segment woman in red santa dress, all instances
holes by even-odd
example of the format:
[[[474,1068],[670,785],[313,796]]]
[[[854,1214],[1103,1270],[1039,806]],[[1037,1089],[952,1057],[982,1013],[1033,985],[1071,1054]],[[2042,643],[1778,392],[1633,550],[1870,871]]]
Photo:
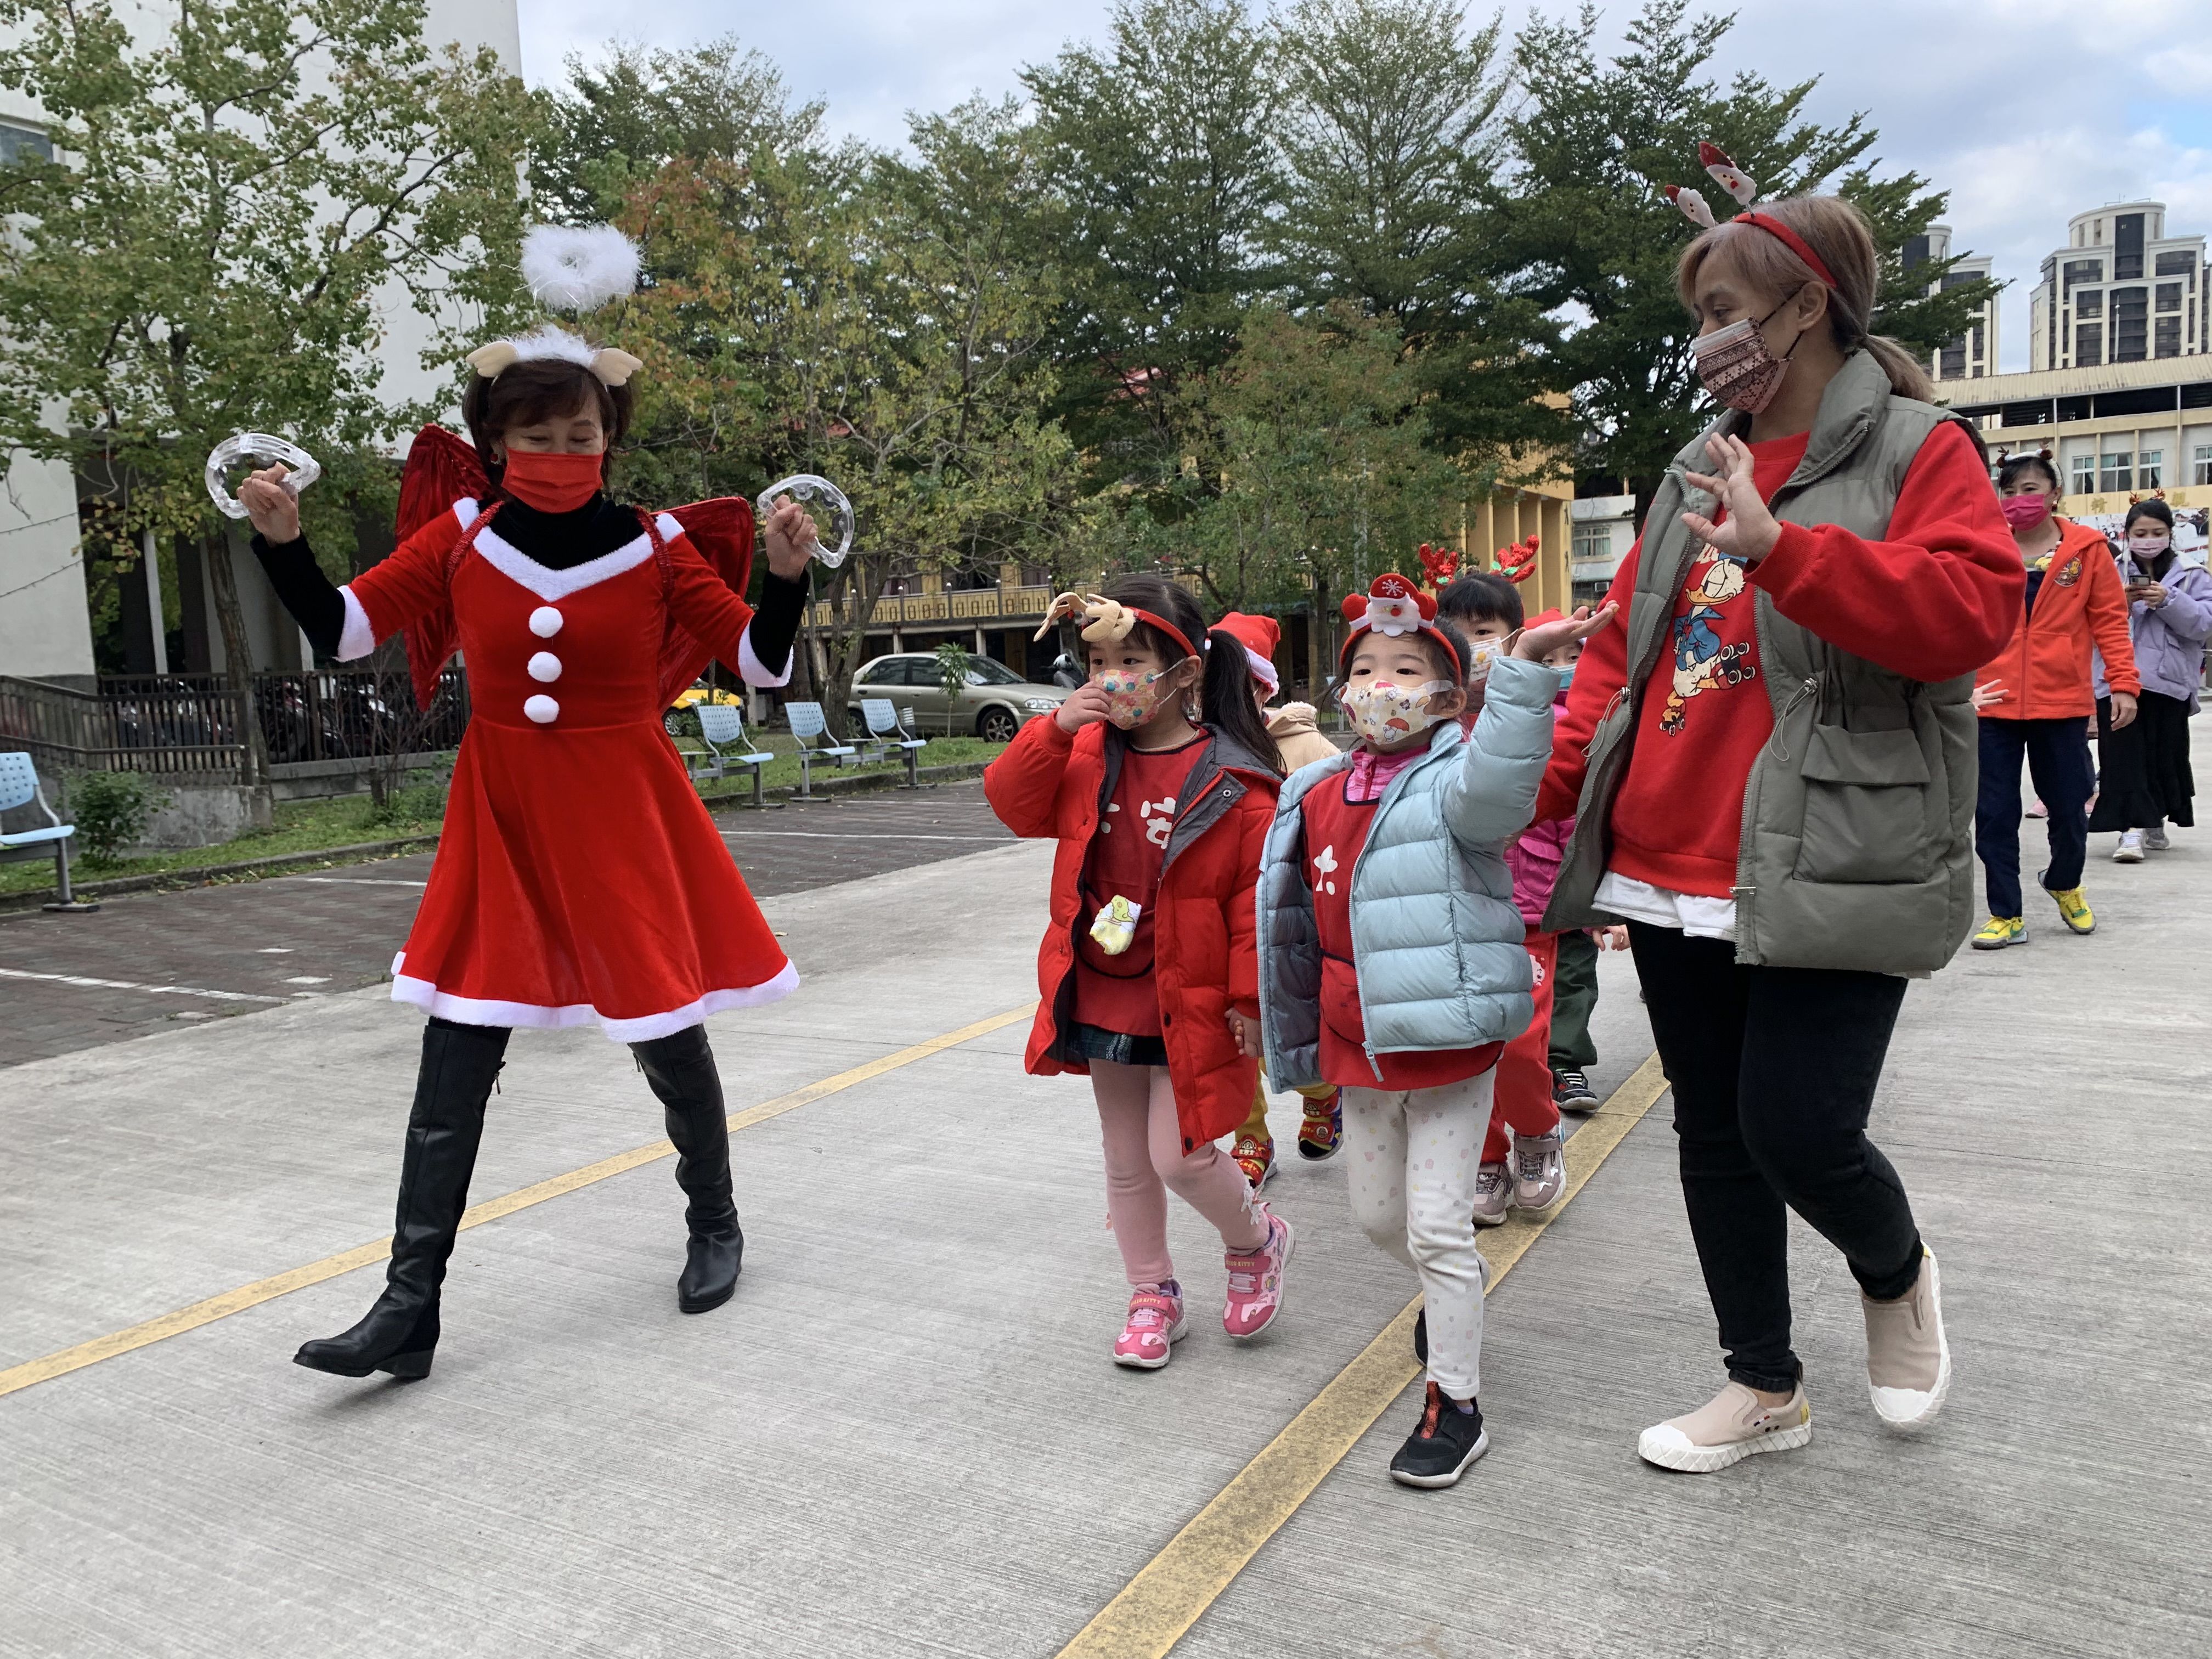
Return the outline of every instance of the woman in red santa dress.
[[[786,683],[816,535],[804,508],[787,501],[767,523],[768,575],[758,614],[741,599],[752,526],[743,502],[720,501],[653,516],[611,501],[602,489],[607,453],[628,427],[635,359],[553,326],[479,349],[463,404],[476,454],[434,428],[416,439],[400,515],[426,517],[391,556],[339,589],[321,574],[279,467],[257,474],[239,489],[257,532],[253,545],[279,596],[319,654],[349,661],[404,630],[418,690],[434,690],[438,669],[458,642],[471,672],[471,718],[457,758],[440,846],[418,915],[393,967],[393,998],[429,1012],[406,1142],[386,1289],[364,1319],[341,1335],[302,1346],[297,1364],[347,1376],[427,1375],[439,1336],[439,1289],[464,1209],[487,1105],[513,1028],[588,1024],[630,1046],[665,1111],[690,1236],[677,1292],[684,1312],[710,1310],[733,1294],[744,1242],[733,1200],[723,1093],[702,1020],[710,1012],[776,1000],[799,984],[660,726],[671,664],[688,680],[711,652],[757,686]]]

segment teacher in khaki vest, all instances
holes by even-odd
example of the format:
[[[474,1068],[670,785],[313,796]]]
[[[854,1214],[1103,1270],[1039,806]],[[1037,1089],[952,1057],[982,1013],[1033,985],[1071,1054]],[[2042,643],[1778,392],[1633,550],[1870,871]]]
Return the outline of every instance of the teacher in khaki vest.
[[[2007,641],[2022,602],[2023,570],[1974,439],[1929,400],[1933,388],[1907,350],[1869,331],[1880,266],[1866,222],[1841,198],[1781,199],[1702,231],[1680,259],[1678,289],[1697,321],[1696,367],[1722,417],[1672,461],[1610,594],[1628,623],[1594,636],[1578,668],[1536,819],[1579,815],[1544,925],[1547,931],[1626,921],[1674,1107],[1686,1209],[1726,1355],[1727,1386],[1705,1406],[1643,1431],[1640,1455],[1668,1468],[1705,1473],[1810,1440],[1811,1411],[1790,1334],[1786,1212],[1792,1209],[1842,1252],[1861,1291],[1873,1409],[1889,1427],[1910,1431],[1935,1419],[1951,1381],[1936,1257],[1923,1243],[1898,1173],[1865,1134],[1871,1103],[1907,981],[1944,966],[1970,929],[1977,738],[1971,675]]]

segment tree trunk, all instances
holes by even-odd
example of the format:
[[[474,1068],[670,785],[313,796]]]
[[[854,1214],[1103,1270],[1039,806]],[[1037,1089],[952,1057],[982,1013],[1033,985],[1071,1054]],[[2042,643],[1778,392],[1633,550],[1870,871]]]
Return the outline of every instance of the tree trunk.
[[[270,761],[266,739],[254,701],[251,650],[232,561],[235,553],[227,537],[204,540],[202,547],[225,648],[227,672],[242,716],[246,755],[240,780],[248,786],[265,786],[270,781]]]
[[[1322,574],[1315,572],[1309,611],[1308,697],[1321,713],[1323,682],[1327,671],[1328,635],[1328,609]]]

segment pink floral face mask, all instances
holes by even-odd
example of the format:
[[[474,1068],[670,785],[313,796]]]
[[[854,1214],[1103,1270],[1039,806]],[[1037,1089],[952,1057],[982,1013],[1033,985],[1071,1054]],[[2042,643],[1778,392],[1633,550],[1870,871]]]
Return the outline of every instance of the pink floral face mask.
[[[1094,682],[1108,696],[1108,720],[1120,729],[1129,731],[1145,724],[1156,713],[1164,696],[1163,671],[1139,672],[1113,669],[1097,676]]]

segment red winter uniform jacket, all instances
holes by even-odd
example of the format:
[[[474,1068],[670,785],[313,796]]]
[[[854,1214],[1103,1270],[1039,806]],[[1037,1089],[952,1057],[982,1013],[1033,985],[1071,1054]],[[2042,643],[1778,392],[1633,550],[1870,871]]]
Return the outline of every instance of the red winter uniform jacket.
[[[1225,1017],[1232,1008],[1256,1017],[1258,994],[1255,891],[1262,844],[1273,820],[1279,778],[1267,763],[1220,732],[1211,730],[1176,805],[1155,894],[1154,974],[1164,1039],[1186,1152],[1235,1129],[1249,1115],[1257,1078],[1257,1060],[1241,1056]],[[1017,836],[1057,839],[1048,928],[1040,947],[1038,976],[1041,1001],[1025,1057],[1031,1074],[1088,1073],[1089,1065],[1066,1046],[1075,1023],[1076,939],[1094,921],[1081,898],[1085,866],[1128,745],[1124,735],[1103,721],[1088,725],[1072,736],[1050,717],[1029,722],[984,775],[985,792],[996,814]]]
[[[1867,540],[1839,526],[1783,524],[1776,544],[1753,566],[1708,548],[1689,567],[1674,611],[1673,670],[1663,657],[1643,695],[1634,749],[1612,808],[1610,872],[1680,893],[1727,899],[1735,884],[1746,789],[1754,757],[1773,732],[1773,710],[1759,659],[1754,590],[1765,590],[1782,615],[1844,650],[1911,678],[1938,683],[1978,666],[2013,629],[2020,605],[2020,557],[1972,441],[1949,422],[1930,434],[1906,472],[1883,540]],[[1641,540],[1621,563],[1607,599],[1620,605],[1621,622],[1591,636],[1579,661],[1534,821],[1568,817],[1577,809],[1593,732],[1626,685],[1626,621],[1640,561]],[[1808,434],[1752,444],[1757,488],[1770,501],[1803,459]]]
[[[2130,630],[2128,601],[2108,541],[2092,527],[2062,519],[2059,544],[2029,569],[2027,601],[2018,616],[2009,644],[1975,677],[1979,683],[2001,682],[2006,699],[1979,711],[1984,719],[2031,720],[2088,716],[2096,708],[2091,676],[2091,646],[2102,654],[2111,687],[2132,695],[2141,690]]]

